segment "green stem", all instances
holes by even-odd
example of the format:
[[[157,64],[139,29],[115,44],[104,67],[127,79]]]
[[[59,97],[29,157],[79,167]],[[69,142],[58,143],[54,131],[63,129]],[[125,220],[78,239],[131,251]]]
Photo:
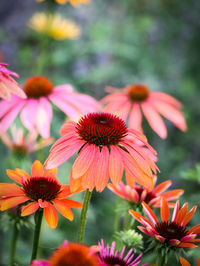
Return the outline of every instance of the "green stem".
[[[91,192],[87,189],[85,193],[83,207],[81,213],[80,221],[79,225],[78,236],[78,243],[82,243],[84,235],[85,229],[86,220],[88,208],[90,200],[92,193],[93,192]]]
[[[14,260],[16,248],[16,244],[19,233],[19,229],[17,228],[17,224],[15,223],[14,225],[12,239],[10,253],[10,261],[9,265],[12,266],[14,265]]]
[[[156,266],[162,266],[166,265],[166,256],[167,256],[166,252],[163,252],[163,254],[158,254],[157,261],[156,262]]]
[[[33,243],[32,254],[31,261],[35,259],[37,255],[38,246],[40,234],[41,225],[42,221],[43,214],[43,210],[38,210],[35,217],[35,225],[34,238]]]

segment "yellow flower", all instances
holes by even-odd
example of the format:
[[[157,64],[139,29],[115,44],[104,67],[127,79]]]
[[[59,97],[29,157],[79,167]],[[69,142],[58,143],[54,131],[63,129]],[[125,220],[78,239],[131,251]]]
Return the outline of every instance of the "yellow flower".
[[[75,39],[79,37],[81,32],[79,27],[72,21],[64,18],[62,17],[58,14],[54,15],[50,14],[46,14],[42,12],[38,13],[35,13],[30,19],[28,25],[34,30],[40,33],[46,34],[47,35],[56,40]]]
[[[55,0],[55,2],[57,2],[59,4],[64,4],[68,2],[74,6],[77,6],[81,4],[87,4],[91,2],[91,0]],[[35,0],[38,2],[42,2],[46,0],[44,0]]]

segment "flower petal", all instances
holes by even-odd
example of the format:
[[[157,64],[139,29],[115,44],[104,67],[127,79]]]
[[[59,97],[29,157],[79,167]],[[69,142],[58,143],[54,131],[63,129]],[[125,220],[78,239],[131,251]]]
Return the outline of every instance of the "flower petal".
[[[182,221],[182,225],[181,223],[182,226],[186,226],[193,216],[196,210],[197,206],[193,206],[193,207],[185,216]]]
[[[168,222],[169,218],[169,209],[168,204],[165,198],[163,196],[161,200],[161,205],[160,212],[161,218],[163,222]]]
[[[49,203],[49,206],[44,208],[44,216],[47,223],[52,229],[55,229],[57,227],[58,221],[58,216],[57,212],[55,208],[52,204]]]
[[[111,180],[114,184],[118,184],[121,181],[123,173],[123,164],[121,155],[118,148],[113,145],[110,146],[109,163],[109,173]]]
[[[21,188],[15,184],[4,183],[0,183],[0,196],[6,197],[17,196],[25,195],[25,193],[22,188]]]
[[[71,221],[73,220],[73,213],[67,204],[64,200],[59,200],[55,199],[54,201],[53,199],[53,202],[56,208],[63,216]]]
[[[144,202],[142,202],[142,205],[144,210],[146,214],[154,225],[158,223],[157,217],[156,216],[149,206]]]
[[[182,243],[177,247],[188,248],[197,248],[198,246],[194,244],[190,243]]]
[[[32,202],[28,204],[27,205],[22,207],[21,212],[21,216],[26,216],[30,215],[38,210],[39,206],[38,202]]]
[[[142,132],[143,132],[142,127],[142,115],[140,107],[140,105],[136,103],[135,102],[132,106],[132,107],[129,118],[128,125],[129,127],[139,131]]]
[[[157,196],[162,194],[162,192],[163,192],[169,188],[171,186],[172,182],[171,180],[166,180],[168,181],[163,182],[156,186],[153,192],[153,193],[157,195]]]
[[[8,197],[1,200],[1,211],[3,211],[16,206],[29,200],[30,200],[30,198],[25,196],[21,196],[17,197]]]
[[[35,177],[39,176],[43,176],[44,172],[43,167],[40,161],[36,160],[33,164],[31,170],[31,176]]]
[[[134,218],[145,226],[150,226],[148,227],[154,228],[152,224],[144,217],[140,214],[133,210],[129,210],[129,212]]]
[[[182,257],[179,257],[180,262],[182,266],[191,266],[191,265],[187,260]]]

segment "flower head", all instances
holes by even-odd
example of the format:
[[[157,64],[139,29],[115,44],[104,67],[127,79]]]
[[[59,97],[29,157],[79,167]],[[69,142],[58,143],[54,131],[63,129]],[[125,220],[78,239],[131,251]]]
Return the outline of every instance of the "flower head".
[[[63,136],[55,142],[50,151],[50,154],[45,163],[46,168],[51,168],[59,165],[63,163],[77,151],[79,151],[78,156],[72,167],[70,179],[70,185],[72,190],[73,190],[80,186],[91,191],[96,187],[96,191],[102,191],[108,183],[109,177],[114,184],[118,184],[122,178],[124,168],[126,172],[126,178],[130,183],[135,181],[147,187],[152,188],[153,184],[152,174],[152,170],[155,172],[157,168],[148,153],[143,152],[142,146],[137,144],[138,140],[150,149],[150,153],[156,153],[148,143],[145,136],[137,132],[126,127],[125,122],[116,116],[108,113],[91,113],[81,118],[77,123],[69,121],[64,124],[59,133]]]
[[[22,127],[16,128],[18,127],[15,126],[11,127],[11,137],[6,133],[0,133],[0,137],[3,143],[10,149],[15,153],[19,155],[22,155],[36,151],[43,148],[44,147],[51,144],[53,142],[53,138],[43,139],[38,142],[37,143],[37,138],[38,134],[35,130],[31,131],[27,136],[25,133],[23,128]]]
[[[99,242],[100,252],[99,261],[103,264],[104,262],[105,266],[117,265],[122,266],[135,266],[140,264],[140,259],[142,255],[141,253],[137,258],[134,259],[133,249],[130,249],[126,256],[124,255],[125,249],[126,247],[124,246],[121,252],[121,254],[117,249],[115,252],[115,241],[112,242],[111,248],[109,248],[109,245],[104,246],[104,242],[103,239]]]
[[[100,266],[98,260],[98,256],[96,255],[97,249],[98,248],[93,247],[89,247],[85,245],[81,244],[73,243],[69,243],[66,241],[64,241],[63,245],[58,248],[50,257],[49,260],[34,260],[31,265],[32,266],[62,266],[66,265],[69,266]]]
[[[65,4],[69,2],[71,5],[75,6],[79,6],[81,4],[87,4],[91,2],[91,0],[55,0],[56,3],[61,4]],[[35,0],[38,2],[43,2],[46,0]]]
[[[180,110],[181,106],[181,103],[173,97],[165,93],[161,92],[154,92],[150,91],[148,87],[142,84],[133,84],[126,87],[122,90],[118,90],[110,88],[109,90],[111,94],[103,98],[102,101],[105,105],[104,111],[118,114],[122,118],[126,120],[129,115],[128,124],[129,122],[129,127],[138,130],[142,132],[142,111],[152,129],[162,138],[167,138],[167,130],[162,118],[161,115],[168,119],[176,126],[182,131],[186,131],[187,127],[183,114]]]
[[[20,112],[20,117],[23,124],[29,131],[37,130],[43,138],[49,138],[50,134],[50,126],[52,119],[52,111],[51,102],[53,103],[68,116],[72,119],[76,121],[78,120],[80,116],[89,112],[96,111],[100,108],[99,104],[96,100],[89,96],[84,94],[76,93],[71,85],[62,85],[54,87],[54,86],[50,80],[43,76],[33,76],[26,81],[24,85],[24,90],[27,96],[27,99],[22,99],[17,96],[13,96],[9,102],[5,101],[4,100],[0,102],[0,123],[1,131],[4,132],[8,129],[18,114]]]
[[[48,36],[56,40],[63,41],[61,40],[72,39],[77,39],[80,35],[81,32],[79,27],[72,21],[64,18],[60,15],[58,14],[54,15],[50,14],[46,14],[42,12],[34,14],[30,19],[29,22],[29,26],[34,30],[40,33],[46,34]]]
[[[197,206],[194,206],[188,213],[188,205],[186,202],[179,211],[179,201],[177,201],[173,211],[172,219],[169,221],[169,206],[165,198],[162,198],[160,211],[161,219],[160,223],[151,208],[144,202],[142,203],[144,211],[150,220],[148,220],[140,214],[133,210],[129,210],[129,212],[137,221],[141,223],[145,227],[138,226],[139,230],[148,235],[154,238],[158,241],[170,247],[185,248],[196,248],[195,242],[200,242],[200,239],[195,239],[200,232],[200,224],[197,225],[189,229],[186,227],[189,222],[194,214]]]
[[[10,101],[11,95],[13,95],[14,94],[22,98],[26,98],[26,96],[22,89],[19,85],[11,76],[13,76],[17,78],[19,78],[19,76],[17,73],[13,72],[6,68],[8,64],[0,63],[0,98],[2,98],[8,101],[9,99]]]
[[[58,221],[58,217],[56,209],[66,218],[73,221],[73,214],[70,208],[81,208],[82,204],[78,202],[72,200],[66,199],[74,194],[70,190],[69,185],[61,185],[58,180],[56,176],[56,169],[48,170],[44,170],[42,165],[39,161],[35,161],[32,166],[31,175],[20,169],[16,168],[15,172],[14,170],[6,170],[9,177],[20,185],[5,183],[0,183],[0,210],[3,211],[11,208],[26,202],[27,204],[21,208],[21,215],[24,216],[30,215],[35,212],[40,208],[42,208],[46,220],[48,224],[51,228],[56,228]]]
[[[164,197],[169,203],[169,207],[173,207],[174,205],[175,204],[170,201],[178,199],[184,192],[185,191],[181,189],[177,189],[165,192],[172,183],[170,179],[166,181],[161,183],[155,187],[157,179],[156,175],[153,179],[154,183],[154,187],[150,190],[144,187],[139,186],[134,184],[135,185],[126,185],[122,182],[116,185],[112,184],[108,184],[108,188],[114,193],[131,203],[137,204],[141,204],[143,201],[149,205],[149,206],[158,207],[159,209],[161,201],[161,197]]]

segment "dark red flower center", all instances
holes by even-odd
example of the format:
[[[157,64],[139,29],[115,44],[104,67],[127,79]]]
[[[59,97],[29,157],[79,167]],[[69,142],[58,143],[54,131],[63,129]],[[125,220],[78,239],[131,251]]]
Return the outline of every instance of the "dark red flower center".
[[[181,240],[181,238],[187,235],[187,231],[186,227],[181,226],[177,224],[174,222],[158,222],[160,223],[156,224],[155,228],[158,233],[165,238],[167,239],[165,240],[176,239]]]
[[[13,149],[14,153],[21,155],[24,155],[28,153],[27,147],[22,145],[13,145]]]
[[[30,77],[26,82],[24,86],[24,90],[28,98],[35,98],[37,99],[43,96],[43,97],[47,97],[51,93],[53,89],[53,85],[46,77],[42,76],[32,76],[34,77]]]
[[[95,254],[91,254],[91,250],[86,246],[77,244],[76,243],[72,243],[67,246],[60,247],[57,251],[55,251],[49,261],[51,266],[97,266],[99,265],[97,255]]]
[[[110,266],[112,265],[117,266],[129,266],[129,262],[128,264],[124,259],[119,257],[120,256],[114,255],[109,255],[111,256],[107,256],[103,257],[103,262]]]
[[[131,85],[127,87],[128,91],[128,95],[131,100],[131,101],[136,102],[134,101],[138,102],[141,102],[147,99],[149,95],[149,91],[148,87],[142,84],[135,84]]]
[[[114,145],[118,144],[121,139],[127,135],[127,129],[124,121],[118,117],[108,113],[91,113],[81,118],[78,123],[76,128],[80,138],[84,140],[90,144],[94,144],[97,146],[103,146],[101,145],[107,146]]]
[[[23,184],[23,188],[27,196],[36,201],[37,201],[40,199],[48,201],[50,201],[56,198],[59,192],[61,187],[56,180],[50,177],[31,177],[31,178],[26,180]]]
[[[143,202],[143,200],[147,203],[149,203],[152,199],[156,198],[155,194],[152,192],[146,192],[146,195],[144,199],[142,199]],[[136,187],[135,189],[137,192],[139,196],[140,201],[141,201],[142,191],[143,193],[144,189],[139,187]]]

